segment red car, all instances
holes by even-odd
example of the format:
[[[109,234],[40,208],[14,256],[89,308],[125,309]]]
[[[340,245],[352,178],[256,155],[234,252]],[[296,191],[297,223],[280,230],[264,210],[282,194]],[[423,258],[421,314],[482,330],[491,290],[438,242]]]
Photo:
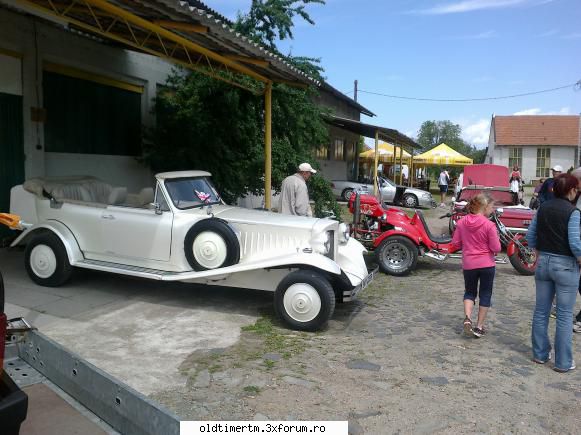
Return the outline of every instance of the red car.
[[[502,209],[500,220],[513,233],[525,234],[536,212],[527,207],[520,205],[517,193],[511,191],[509,183],[509,169],[505,166],[489,164],[478,164],[465,167],[461,180],[461,186],[457,186],[457,192],[450,218],[449,228],[452,234],[458,220],[465,215],[465,206],[472,197],[480,193],[487,193],[494,201],[495,210]]]

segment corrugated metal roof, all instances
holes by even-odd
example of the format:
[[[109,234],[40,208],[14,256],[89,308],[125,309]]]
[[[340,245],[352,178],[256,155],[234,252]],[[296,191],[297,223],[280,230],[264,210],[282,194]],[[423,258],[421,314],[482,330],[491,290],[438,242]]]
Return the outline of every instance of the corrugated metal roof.
[[[365,137],[374,138],[377,131],[380,140],[410,149],[417,149],[421,147],[419,144],[407,136],[394,129],[373,125],[350,119],[333,116],[329,116],[325,118],[327,123]]]

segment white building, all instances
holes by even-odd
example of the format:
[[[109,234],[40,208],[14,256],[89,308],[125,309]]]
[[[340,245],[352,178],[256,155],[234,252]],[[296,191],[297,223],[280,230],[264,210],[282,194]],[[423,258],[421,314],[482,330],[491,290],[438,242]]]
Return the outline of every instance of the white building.
[[[520,116],[493,116],[491,125],[488,148],[485,163],[503,165],[511,168],[514,164],[518,165],[525,182],[529,183],[543,177],[550,177],[550,168],[556,165],[561,165],[566,172],[569,168],[580,166],[581,132],[581,116],[546,115]]]

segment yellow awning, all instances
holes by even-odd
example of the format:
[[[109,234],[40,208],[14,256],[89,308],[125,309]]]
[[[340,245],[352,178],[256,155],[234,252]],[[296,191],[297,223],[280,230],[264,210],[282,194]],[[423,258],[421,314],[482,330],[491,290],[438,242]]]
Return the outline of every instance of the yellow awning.
[[[444,143],[443,143],[428,151],[413,157],[414,165],[427,165],[450,166],[464,166],[473,164],[473,160],[465,156],[454,150]]]
[[[387,143],[380,143],[378,147],[379,156],[378,161],[388,163],[393,162],[394,151],[395,153],[396,162],[399,162],[400,156],[401,148]],[[366,151],[359,154],[359,157],[362,159],[374,160],[375,156],[375,149],[371,149]],[[402,159],[404,163],[409,163],[411,155],[403,149],[403,159]]]

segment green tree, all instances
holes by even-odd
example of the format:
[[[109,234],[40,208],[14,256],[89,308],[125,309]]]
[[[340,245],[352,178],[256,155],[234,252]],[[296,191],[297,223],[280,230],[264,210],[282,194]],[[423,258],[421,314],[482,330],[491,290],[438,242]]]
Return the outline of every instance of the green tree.
[[[318,4],[325,4],[325,0],[253,0],[251,6],[250,11],[246,14],[238,13],[238,17],[234,28],[239,32],[267,46],[272,50],[277,50],[276,44],[276,40],[293,39],[293,35],[292,30],[294,26],[294,20],[297,16],[301,18],[312,25],[316,24],[305,10],[306,5],[313,3]]]
[[[156,171],[199,168],[212,172],[214,181],[228,203],[247,193],[263,193],[264,153],[263,111],[265,102],[262,97],[194,72],[175,71],[168,80],[167,92],[160,93],[156,100],[157,125],[149,134],[149,140],[143,146],[143,160]],[[315,151],[321,144],[328,143],[328,129],[322,117],[324,111],[313,103],[318,92],[315,88],[299,89],[277,84],[273,87],[272,114],[272,184],[277,190],[285,177],[295,172],[298,164],[304,161],[314,162]],[[254,1],[249,14],[241,16],[236,24],[239,31],[266,45],[273,46],[276,34],[280,38],[292,37],[292,20],[296,14],[312,23],[303,6],[308,3],[325,3],[321,0],[290,1],[284,0]],[[315,215],[322,216],[325,210],[332,210],[340,217],[329,183],[319,177],[313,177],[311,183],[311,197],[315,202]],[[320,79],[323,72],[319,59],[300,57],[287,57],[288,61],[310,75]],[[260,24],[255,28],[247,25],[258,20]],[[258,87],[250,78],[247,85]]]
[[[445,143],[454,149],[462,148],[466,145],[464,141],[461,137],[462,131],[460,125],[455,124],[448,120],[436,121],[431,120],[423,122],[418,132],[417,142],[421,145],[423,150],[428,150],[442,143]]]

